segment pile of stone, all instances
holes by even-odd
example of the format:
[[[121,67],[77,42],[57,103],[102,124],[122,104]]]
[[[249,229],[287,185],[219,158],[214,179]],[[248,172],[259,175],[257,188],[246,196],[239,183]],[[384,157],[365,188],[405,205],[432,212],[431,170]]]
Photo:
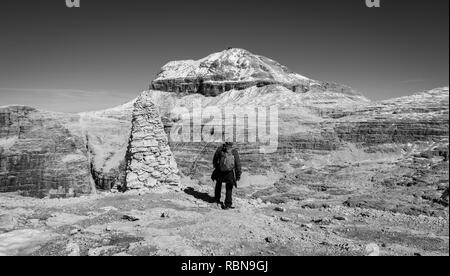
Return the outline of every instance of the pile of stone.
[[[127,157],[127,189],[150,189],[165,186],[180,186],[180,180],[178,168],[168,143],[168,138],[163,125],[158,108],[146,97],[142,96],[136,101],[133,114],[132,129]]]

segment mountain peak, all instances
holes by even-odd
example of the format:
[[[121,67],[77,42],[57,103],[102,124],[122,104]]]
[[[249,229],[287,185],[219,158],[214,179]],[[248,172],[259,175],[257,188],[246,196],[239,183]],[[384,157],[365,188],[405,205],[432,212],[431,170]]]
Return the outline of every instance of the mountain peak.
[[[198,93],[208,96],[216,96],[231,90],[243,90],[252,87],[260,87],[270,85],[280,85],[296,93],[304,93],[312,91],[316,92],[325,91],[349,95],[361,95],[348,87],[334,83],[322,82],[314,80],[294,72],[287,67],[274,60],[260,55],[254,54],[247,50],[239,48],[229,48],[223,51],[211,54],[204,58],[197,60],[191,60],[173,61],[166,64],[151,85],[151,90],[155,90],[187,94]]]
[[[292,86],[309,84],[314,81],[308,78],[290,71],[288,68],[273,60],[259,55],[254,54],[247,50],[239,48],[230,48],[221,52],[214,53],[204,58],[197,60],[172,61],[165,65],[154,81],[156,83],[169,80],[182,79],[189,81],[201,80],[205,82],[224,82],[257,83],[280,84],[287,86]]]

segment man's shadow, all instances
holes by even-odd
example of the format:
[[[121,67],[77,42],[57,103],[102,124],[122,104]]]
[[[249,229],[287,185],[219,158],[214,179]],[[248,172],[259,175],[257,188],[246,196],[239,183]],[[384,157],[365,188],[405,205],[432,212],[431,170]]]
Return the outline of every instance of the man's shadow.
[[[202,193],[195,190],[194,188],[190,187],[184,190],[185,193],[205,202],[210,203],[216,203],[216,201],[214,197],[212,197],[207,193]]]

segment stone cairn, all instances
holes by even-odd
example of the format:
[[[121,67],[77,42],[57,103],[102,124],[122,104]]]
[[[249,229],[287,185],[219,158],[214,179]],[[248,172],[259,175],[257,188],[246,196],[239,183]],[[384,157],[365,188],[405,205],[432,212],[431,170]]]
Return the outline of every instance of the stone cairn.
[[[136,102],[134,106],[132,125],[132,129],[127,157],[127,175],[126,180],[128,189],[136,190],[142,190],[169,187],[180,187],[180,182],[179,171],[168,142],[168,138],[165,132],[158,108],[157,108],[144,93]]]

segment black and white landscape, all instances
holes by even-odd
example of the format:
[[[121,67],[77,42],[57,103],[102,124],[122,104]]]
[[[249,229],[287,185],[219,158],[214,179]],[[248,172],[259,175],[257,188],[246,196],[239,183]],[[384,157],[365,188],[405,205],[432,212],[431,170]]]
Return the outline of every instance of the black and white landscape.
[[[436,47],[437,53],[425,52],[414,61],[388,59],[392,64],[405,62],[402,68],[412,74],[433,74],[440,81],[428,80],[436,85],[424,89],[419,79],[404,82],[418,87],[402,93],[392,92],[392,97],[365,93],[363,89],[322,79],[304,68],[301,73],[257,50],[225,46],[213,53],[203,52],[203,58],[187,56],[180,48],[178,56],[156,65],[145,57],[145,63],[162,68],[141,85],[149,87],[117,106],[90,111],[73,104],[74,112],[52,111],[26,102],[15,104],[9,102],[20,89],[0,88],[0,255],[71,256],[281,256],[327,255],[364,256],[370,255],[411,256],[417,255],[449,256],[449,98],[448,75],[448,24],[438,31],[434,25],[432,42],[444,44]],[[226,141],[233,141],[241,156],[243,175],[234,194],[236,209],[224,211],[214,203],[214,184],[211,180],[212,160],[217,147]],[[379,76],[372,76],[386,94],[388,85]],[[426,61],[420,69],[408,68],[408,62]],[[198,43],[201,50],[208,41],[179,40],[179,43]],[[273,41],[266,37],[265,44],[288,43],[288,39]],[[2,68],[2,79],[9,87],[7,70]],[[354,68],[342,68],[349,74],[363,74]],[[438,62],[430,65],[430,56],[439,53]],[[97,65],[99,58],[86,62],[86,67]],[[382,51],[395,51],[387,46],[376,55],[382,60]],[[425,49],[413,44],[411,53]],[[3,58],[9,50],[5,46],[0,54]],[[70,106],[70,97],[59,106]],[[284,33],[283,22],[275,32]],[[388,44],[392,34],[386,34],[384,43]],[[35,90],[28,95],[39,101]],[[447,74],[435,73],[445,66]],[[26,74],[27,86],[34,79]],[[448,22],[448,2],[444,20]],[[363,1],[354,1],[356,5],[364,6]],[[85,89],[82,83],[74,89]],[[328,43],[337,41],[329,36]],[[33,63],[36,74],[42,76]],[[106,92],[105,101],[111,100]],[[100,25],[89,26],[95,30]],[[9,33],[2,25],[2,32]]]

